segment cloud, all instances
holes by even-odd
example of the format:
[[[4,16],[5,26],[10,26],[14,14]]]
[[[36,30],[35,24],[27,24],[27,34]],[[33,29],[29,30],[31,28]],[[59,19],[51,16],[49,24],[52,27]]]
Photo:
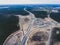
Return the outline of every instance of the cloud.
[[[0,4],[60,4],[60,0],[0,0]]]

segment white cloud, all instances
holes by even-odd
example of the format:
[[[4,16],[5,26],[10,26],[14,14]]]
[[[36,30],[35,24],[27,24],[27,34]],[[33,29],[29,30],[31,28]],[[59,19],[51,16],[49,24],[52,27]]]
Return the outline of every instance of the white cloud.
[[[60,4],[60,0],[0,0],[0,4]]]

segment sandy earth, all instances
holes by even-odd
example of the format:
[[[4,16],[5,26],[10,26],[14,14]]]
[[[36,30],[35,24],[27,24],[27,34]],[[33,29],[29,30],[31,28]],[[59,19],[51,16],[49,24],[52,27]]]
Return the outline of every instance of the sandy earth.
[[[57,27],[60,27],[54,24],[53,22],[51,26],[48,26],[48,27],[43,27],[43,28],[36,27],[33,23],[32,27],[31,26],[30,33],[26,41],[26,44],[25,45],[46,45],[47,42],[48,40],[48,37],[49,37],[49,31],[50,31],[52,25],[52,29],[53,27],[57,26]],[[27,18],[23,16],[23,17],[21,17],[23,22],[22,25],[23,25],[23,30],[22,30],[22,27],[21,24],[20,24],[21,22],[19,22],[19,24],[21,26],[20,28],[21,28],[20,30],[14,33],[13,33],[5,41],[4,45],[19,45],[24,35],[27,32],[27,30],[29,23],[31,19],[31,17],[27,16]],[[31,41],[32,37],[34,36],[35,33],[39,32],[39,36],[41,36],[42,37],[42,41]],[[50,20],[53,21],[52,19],[48,19],[48,18],[46,18],[44,19],[44,22],[50,21]],[[44,36],[43,35],[45,35],[45,38],[43,38]],[[43,32],[41,33],[41,32]],[[20,21],[21,21],[21,20]]]

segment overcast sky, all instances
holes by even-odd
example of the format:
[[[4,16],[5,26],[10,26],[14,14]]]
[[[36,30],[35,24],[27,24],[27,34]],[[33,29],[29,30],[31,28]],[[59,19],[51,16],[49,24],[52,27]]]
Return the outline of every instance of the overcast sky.
[[[60,4],[60,0],[0,0],[0,4]]]

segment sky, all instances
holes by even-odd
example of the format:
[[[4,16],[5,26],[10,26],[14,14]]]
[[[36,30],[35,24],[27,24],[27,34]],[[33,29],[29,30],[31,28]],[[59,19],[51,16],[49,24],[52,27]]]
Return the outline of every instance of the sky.
[[[60,4],[60,0],[0,0],[0,4]]]

